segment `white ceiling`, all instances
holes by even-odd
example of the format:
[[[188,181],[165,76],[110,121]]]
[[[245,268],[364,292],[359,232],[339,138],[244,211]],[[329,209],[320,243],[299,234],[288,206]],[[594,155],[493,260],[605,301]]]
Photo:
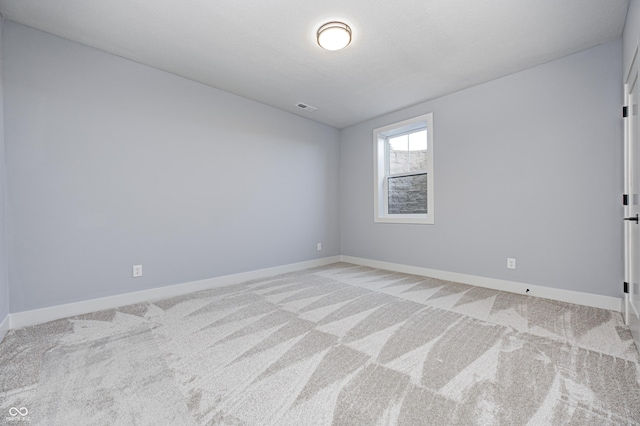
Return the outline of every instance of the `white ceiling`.
[[[5,18],[291,112],[338,128],[342,128],[374,117],[528,68],[621,37],[630,0],[269,0],[0,0],[0,11]],[[353,29],[353,41],[346,49],[336,52],[324,51],[315,42],[315,30],[329,20],[343,20]],[[300,101],[319,108],[310,114],[294,107]]]

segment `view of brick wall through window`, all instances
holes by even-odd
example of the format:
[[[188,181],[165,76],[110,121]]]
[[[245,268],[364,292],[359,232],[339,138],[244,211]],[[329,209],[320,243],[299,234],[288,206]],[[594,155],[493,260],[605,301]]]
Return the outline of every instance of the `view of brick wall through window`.
[[[425,214],[428,212],[427,199],[427,173],[422,173],[413,175],[392,177],[388,178],[388,214]],[[390,174],[407,173],[427,169],[427,150],[421,150],[411,151],[390,149],[389,154],[389,168]]]

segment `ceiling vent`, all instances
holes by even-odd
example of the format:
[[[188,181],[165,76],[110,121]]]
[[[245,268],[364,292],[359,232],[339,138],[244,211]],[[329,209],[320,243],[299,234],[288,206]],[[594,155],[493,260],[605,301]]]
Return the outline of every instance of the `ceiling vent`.
[[[296,106],[297,107],[308,112],[312,112],[316,110],[317,110],[317,108],[303,103],[297,103]]]

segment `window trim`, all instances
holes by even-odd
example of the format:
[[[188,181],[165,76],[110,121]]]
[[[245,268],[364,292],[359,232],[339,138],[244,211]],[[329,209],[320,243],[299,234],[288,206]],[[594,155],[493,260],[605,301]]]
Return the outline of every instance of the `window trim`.
[[[433,113],[429,113],[420,116],[381,127],[373,130],[374,176],[374,222],[386,223],[434,224],[434,174],[433,161],[434,155],[433,120]],[[388,214],[388,191],[387,178],[392,175],[387,175],[387,158],[386,139],[391,136],[406,134],[426,127],[427,133],[427,176],[427,198],[428,212],[424,214]]]

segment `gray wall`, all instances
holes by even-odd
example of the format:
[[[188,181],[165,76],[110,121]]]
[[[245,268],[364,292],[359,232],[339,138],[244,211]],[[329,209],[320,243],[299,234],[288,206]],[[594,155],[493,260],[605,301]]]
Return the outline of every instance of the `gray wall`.
[[[623,247],[621,194],[623,186],[622,71],[622,43],[620,39],[565,58],[341,130],[341,226],[342,254],[410,265],[604,295],[622,297]],[[435,226],[373,223],[373,182],[372,129],[429,112],[434,112],[435,164]],[[517,258],[517,270],[506,270],[506,257]]]
[[[72,42],[7,21],[4,30],[4,80],[5,88],[10,310],[16,312],[286,264],[339,254],[339,133],[336,129]],[[130,278],[133,264],[143,264],[143,278]],[[323,251],[316,251],[316,242],[323,242]]]
[[[5,210],[5,152],[3,99],[4,97],[2,73],[3,52],[2,47],[2,29],[5,23],[0,18],[0,324],[6,318],[9,313],[9,291],[7,269],[6,239],[5,224],[6,226]]]
[[[636,48],[640,41],[640,2],[637,0],[631,0],[628,9],[623,36],[623,81],[626,80],[626,75],[629,69]]]

